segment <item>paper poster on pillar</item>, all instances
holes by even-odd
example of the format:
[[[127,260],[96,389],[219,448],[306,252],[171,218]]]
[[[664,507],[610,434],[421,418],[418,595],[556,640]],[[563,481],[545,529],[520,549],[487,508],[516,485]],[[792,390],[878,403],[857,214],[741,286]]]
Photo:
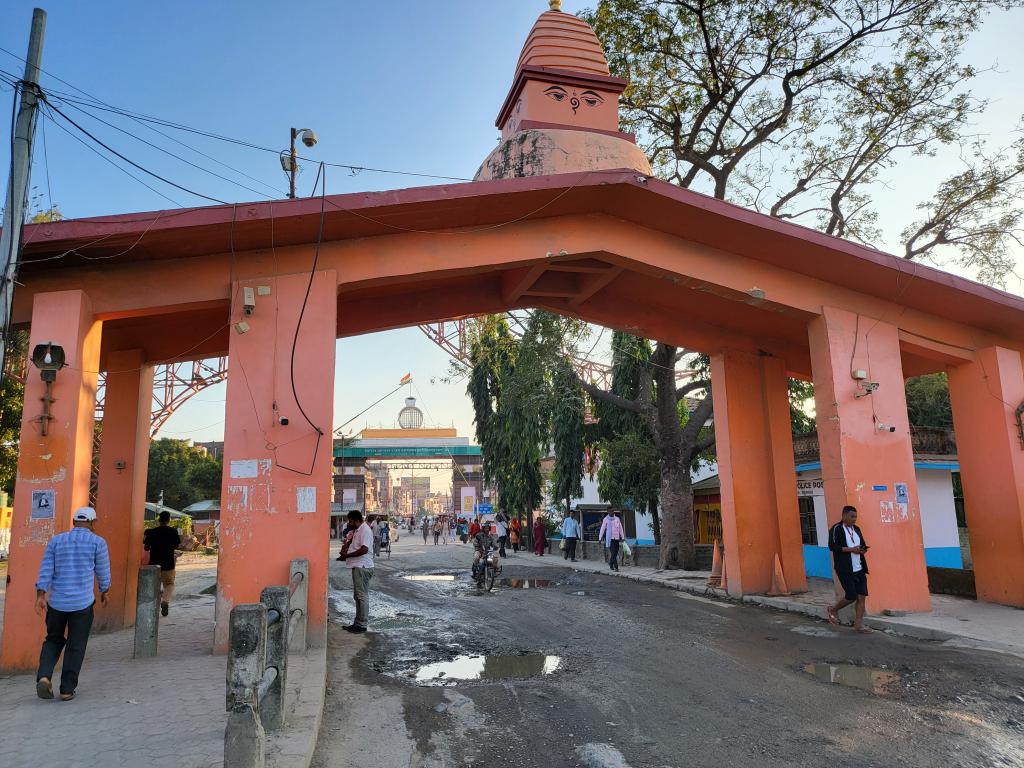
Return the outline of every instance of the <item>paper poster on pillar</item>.
[[[463,515],[471,515],[474,513],[475,501],[475,492],[473,487],[464,487],[460,489],[461,503],[461,510]]]
[[[42,490],[33,490],[31,496],[31,509],[30,518],[33,520],[50,520],[54,519],[55,513],[55,489],[44,489]]]
[[[296,487],[296,511],[301,514],[312,513],[316,512],[316,486],[310,486],[308,487]]]
[[[893,501],[879,501],[880,511],[880,518],[882,523],[892,523],[896,521],[896,513]]]

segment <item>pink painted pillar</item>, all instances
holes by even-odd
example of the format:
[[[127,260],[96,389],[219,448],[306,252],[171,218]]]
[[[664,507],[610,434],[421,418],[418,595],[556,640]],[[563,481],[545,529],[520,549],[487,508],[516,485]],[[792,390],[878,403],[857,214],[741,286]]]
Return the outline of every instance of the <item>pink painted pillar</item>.
[[[154,369],[146,364],[143,350],[134,349],[108,353],[106,363],[107,374],[98,479],[96,532],[105,538],[110,552],[112,579],[109,601],[107,607],[97,606],[96,626],[103,629],[115,629],[133,625],[136,611],[137,576],[141,558],[148,465],[149,437]]]
[[[1015,411],[1024,401],[1024,368],[1020,352],[1004,348],[986,348],[978,351],[973,362],[950,368],[948,372],[953,414],[965,503],[965,507],[978,599],[1024,608],[1024,446],[1018,430]]]
[[[41,434],[41,416],[45,389],[38,369],[29,362],[25,389],[6,596],[2,639],[0,643],[0,669],[30,670],[36,667],[44,631],[44,621],[34,613],[35,585],[44,548],[51,537],[70,528],[73,510],[87,504],[91,469],[95,399],[100,346],[101,323],[93,319],[89,297],[79,290],[35,294],[33,302],[29,355],[36,344],[51,342],[64,348],[66,367],[59,371],[52,387],[51,419],[46,437]],[[53,492],[52,514],[32,509],[33,492]]]
[[[787,585],[792,592],[806,590],[795,476],[786,369],[781,359],[726,350],[711,357],[716,444],[721,490],[721,506],[729,591],[735,595],[768,591],[771,586],[776,554],[780,559]]]
[[[290,560],[297,558],[309,559],[309,598],[308,629],[311,638],[323,637],[325,626],[333,445],[332,437],[337,301],[337,283],[334,271],[316,272],[306,300],[309,275],[295,274],[233,285],[232,323],[246,322],[249,330],[240,334],[235,326],[230,331],[215,644],[216,652],[226,651],[230,610],[236,604],[258,602],[263,587],[287,584]],[[271,295],[258,296],[254,314],[245,317],[242,310],[243,286],[269,286]],[[293,380],[291,365],[293,339],[304,302],[305,310],[295,347]],[[288,420],[287,427],[279,424],[282,417]]]
[[[829,526],[840,520],[842,507],[848,503],[858,507],[859,524],[871,549],[867,557],[870,568],[868,610],[876,613],[882,610],[930,611],[930,603],[914,464],[905,395],[901,356],[896,328],[890,324],[827,306],[808,326],[815,392],[816,420]],[[867,370],[869,380],[880,384],[871,396],[855,397],[862,390],[851,371]],[[882,424],[896,428],[894,432],[877,428]]]

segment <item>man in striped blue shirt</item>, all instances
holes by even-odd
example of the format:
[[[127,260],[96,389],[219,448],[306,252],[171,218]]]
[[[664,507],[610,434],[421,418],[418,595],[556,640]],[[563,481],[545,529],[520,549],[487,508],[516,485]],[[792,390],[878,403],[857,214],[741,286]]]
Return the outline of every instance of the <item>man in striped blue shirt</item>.
[[[104,539],[94,533],[96,511],[89,507],[82,507],[74,513],[72,530],[54,536],[48,543],[41,563],[37,585],[36,613],[45,617],[47,633],[42,647],[37,675],[37,693],[40,698],[49,699],[55,698],[51,680],[54,668],[63,650],[64,654],[60,686],[60,697],[63,702],[74,698],[93,620],[94,580],[98,583],[101,603],[105,605],[111,582],[111,574],[108,548]]]

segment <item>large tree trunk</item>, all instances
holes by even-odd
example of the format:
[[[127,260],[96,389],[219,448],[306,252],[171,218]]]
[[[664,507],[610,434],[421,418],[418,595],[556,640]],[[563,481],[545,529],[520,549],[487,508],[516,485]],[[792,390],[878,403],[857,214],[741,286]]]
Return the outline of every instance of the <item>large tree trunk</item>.
[[[654,432],[660,456],[660,516],[661,538],[659,563],[662,569],[696,570],[692,509],[693,505],[690,472],[690,451],[684,443],[682,427],[680,423],[675,384],[675,366],[676,350],[674,346],[659,343],[651,359],[656,390],[656,404]]]

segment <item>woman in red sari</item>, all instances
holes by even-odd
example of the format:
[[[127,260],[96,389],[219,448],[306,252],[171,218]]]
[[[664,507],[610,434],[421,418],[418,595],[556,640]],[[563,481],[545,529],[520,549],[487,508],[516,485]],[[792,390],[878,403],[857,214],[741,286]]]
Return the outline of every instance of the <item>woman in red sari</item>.
[[[509,525],[510,533],[510,539],[513,551],[515,552],[519,551],[522,533],[522,523],[518,517],[513,517]]]
[[[546,543],[545,529],[540,518],[535,518],[533,529],[533,537],[534,555],[543,556]]]

